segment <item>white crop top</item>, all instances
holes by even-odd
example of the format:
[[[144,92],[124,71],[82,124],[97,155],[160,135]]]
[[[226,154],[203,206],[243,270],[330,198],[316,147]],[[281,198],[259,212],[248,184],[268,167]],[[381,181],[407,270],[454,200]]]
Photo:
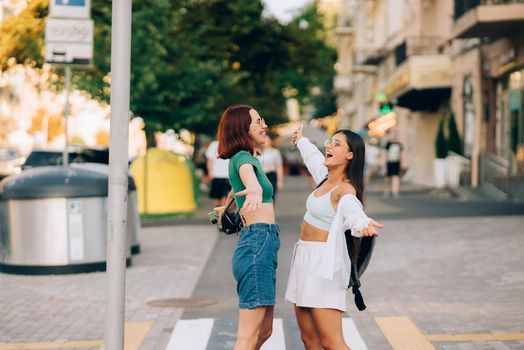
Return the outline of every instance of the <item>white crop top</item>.
[[[351,236],[361,237],[363,229],[368,226],[371,219],[367,216],[363,210],[362,204],[356,196],[349,194],[343,195],[340,199],[337,206],[337,210],[333,217],[328,217],[333,209],[330,202],[330,195],[326,194],[316,198],[312,193],[306,202],[308,211],[304,218],[307,222],[319,227],[326,224],[329,220],[329,226],[325,226],[329,232],[325,247],[319,267],[319,274],[322,278],[330,280],[337,278],[340,282],[341,287],[347,287],[351,271],[351,263],[347,249],[345,234],[346,230],[351,229]],[[323,165],[324,157],[317,147],[306,138],[302,137],[297,141],[297,146],[306,165],[316,184],[319,184],[328,174],[328,169]],[[316,219],[312,219],[315,215]],[[326,207],[330,208],[328,211]]]
[[[336,213],[332,206],[331,201],[331,192],[338,186],[336,186],[329,191],[317,197],[314,190],[308,197],[306,203],[306,208],[307,210],[304,216],[304,220],[313,226],[326,231],[329,231],[335,217]]]

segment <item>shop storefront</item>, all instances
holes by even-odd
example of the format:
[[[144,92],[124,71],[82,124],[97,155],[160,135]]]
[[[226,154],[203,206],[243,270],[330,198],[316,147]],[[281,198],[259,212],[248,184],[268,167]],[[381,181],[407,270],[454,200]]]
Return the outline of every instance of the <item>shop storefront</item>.
[[[517,38],[504,38],[487,45],[484,51],[486,65],[489,69],[486,79],[490,82],[488,86],[492,93],[491,97],[487,102],[487,115],[488,127],[484,140],[486,146],[481,154],[480,181],[482,185],[495,190],[506,196],[514,198],[524,198],[524,44],[518,44]]]
[[[430,186],[434,184],[433,161],[435,157],[435,140],[440,119],[448,112],[448,105],[451,92],[451,59],[446,55],[417,55],[408,57],[396,69],[386,82],[384,91],[390,98],[397,100],[395,109],[399,127],[401,141],[406,145],[406,161],[409,168],[406,176],[409,181]]]

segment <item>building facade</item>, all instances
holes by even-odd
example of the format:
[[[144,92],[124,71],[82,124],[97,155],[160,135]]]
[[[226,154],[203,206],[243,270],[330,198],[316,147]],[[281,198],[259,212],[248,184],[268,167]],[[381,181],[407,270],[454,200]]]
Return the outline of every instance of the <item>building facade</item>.
[[[454,115],[463,147],[463,154],[454,158],[461,165],[460,184],[473,187],[482,186],[496,190],[507,196],[520,196],[524,159],[524,128],[523,124],[524,72],[524,0],[377,0],[369,1],[341,0],[338,20],[337,43],[339,58],[337,65],[338,75],[334,86],[342,114],[348,126],[356,130],[366,128],[380,137],[388,128],[396,127],[405,146],[409,181],[428,185],[435,184],[434,171],[435,141],[440,121]],[[384,100],[393,105],[393,114],[384,116],[378,111]]]
[[[463,131],[465,156],[471,160],[471,186],[480,186],[502,195],[520,199],[524,197],[524,0],[479,0],[473,1],[455,0],[451,38],[454,44],[451,54],[453,62],[453,108]]]

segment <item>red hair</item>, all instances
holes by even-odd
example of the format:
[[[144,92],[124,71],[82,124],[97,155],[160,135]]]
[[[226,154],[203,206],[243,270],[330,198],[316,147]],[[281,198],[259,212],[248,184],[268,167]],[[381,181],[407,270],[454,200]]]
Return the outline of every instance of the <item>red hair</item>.
[[[229,159],[239,151],[244,150],[253,154],[256,147],[256,145],[249,133],[252,118],[249,111],[253,109],[251,106],[245,105],[232,105],[225,110],[220,120],[217,133],[218,147],[218,157],[224,159]]]

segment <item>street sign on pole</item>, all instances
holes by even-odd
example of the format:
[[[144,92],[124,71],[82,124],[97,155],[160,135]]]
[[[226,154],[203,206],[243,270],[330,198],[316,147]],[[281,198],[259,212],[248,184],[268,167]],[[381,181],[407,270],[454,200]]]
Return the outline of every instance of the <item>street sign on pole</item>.
[[[80,19],[48,18],[46,25],[45,38],[45,62],[53,64],[67,64],[77,66],[86,66],[92,64],[93,54],[93,40],[94,24],[92,20],[88,19]]]
[[[63,164],[66,168],[69,162],[68,155],[68,132],[69,100],[71,77],[73,67],[86,67],[92,65],[93,55],[93,46],[94,24],[90,17],[91,0],[50,0],[49,5],[49,16],[46,22],[45,37],[45,62],[51,64],[65,66],[66,94],[66,100],[64,108],[65,130],[65,145],[63,153]]]
[[[55,18],[70,18],[89,19],[90,17],[91,0],[50,0],[49,8],[49,12],[50,17]]]

